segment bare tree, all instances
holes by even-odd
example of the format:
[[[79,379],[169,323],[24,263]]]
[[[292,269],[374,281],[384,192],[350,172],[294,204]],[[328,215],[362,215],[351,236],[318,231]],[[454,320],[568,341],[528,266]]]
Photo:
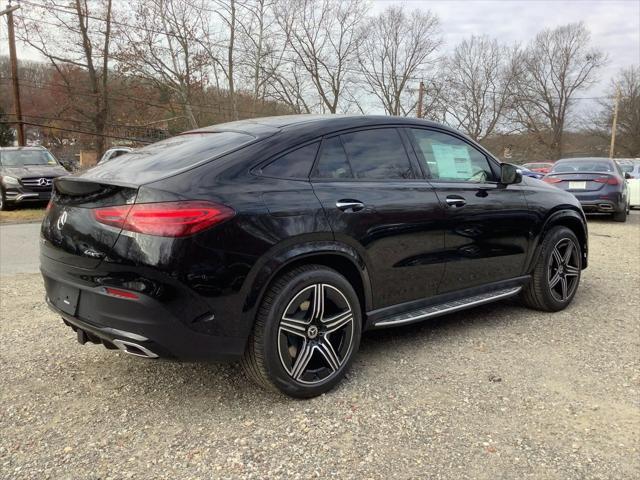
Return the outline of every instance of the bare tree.
[[[352,83],[353,72],[357,69],[357,47],[363,31],[360,26],[365,18],[365,4],[363,0],[283,0],[278,4],[277,15],[278,22],[286,37],[287,43],[293,54],[294,67],[305,71],[314,87],[322,109],[335,114],[339,109],[339,103],[345,91]]]
[[[600,101],[601,109],[592,120],[591,132],[609,140],[611,133],[613,112],[616,93],[619,91],[620,97],[618,109],[617,132],[615,149],[617,155],[633,157],[640,157],[640,66],[631,66],[620,71],[616,78],[612,79],[606,100]]]
[[[447,123],[467,133],[471,138],[480,141],[493,133],[503,119],[507,108],[512,100],[516,75],[517,53],[485,36],[472,36],[456,46],[450,58],[446,61],[444,69],[444,82],[446,86],[446,100],[445,104]]]
[[[583,23],[572,23],[552,29],[546,29],[539,33],[525,51],[521,59],[517,82],[517,95],[514,107],[514,121],[525,130],[535,136],[539,142],[547,147],[552,158],[561,158],[563,149],[563,135],[572,98],[576,93],[589,87],[596,81],[596,73],[606,62],[606,57],[601,50],[589,47],[590,34]]]
[[[411,84],[417,84],[416,76],[424,77],[424,69],[434,62],[433,55],[442,42],[439,33],[439,21],[437,16],[428,11],[413,10],[407,13],[402,6],[390,6],[378,15],[369,19],[365,26],[358,52],[359,63],[370,92],[379,99],[388,115],[409,115],[416,107],[415,95],[411,95]]]
[[[203,36],[203,25],[208,25],[209,21],[202,7],[202,0],[192,0],[188,3],[178,0],[133,0],[130,4],[135,16],[135,24],[138,28],[121,28],[116,56],[119,68],[122,73],[135,75],[144,78],[162,90],[168,89],[176,98],[191,128],[196,128],[198,124],[193,108],[193,98],[196,91],[202,91],[208,72],[207,54],[201,43]]]
[[[239,19],[238,25],[240,33],[238,40],[240,51],[238,66],[242,72],[247,84],[250,88],[253,98],[253,112],[257,112],[257,102],[265,100],[267,88],[273,70],[269,68],[271,58],[276,52],[277,25],[274,14],[274,0],[247,0],[242,6],[243,15]]]
[[[69,2],[46,1],[44,10],[34,9],[32,16],[42,17],[43,23],[36,20],[23,20],[19,30],[19,38],[36,50],[52,64],[71,96],[79,89],[88,90],[92,95],[92,104],[88,106],[86,100],[72,103],[69,108],[92,124],[95,134],[95,148],[100,155],[105,147],[104,137],[109,117],[109,91],[108,86],[112,36],[112,0],[100,0],[93,2],[82,0],[73,0]],[[52,21],[56,26],[51,26]]]

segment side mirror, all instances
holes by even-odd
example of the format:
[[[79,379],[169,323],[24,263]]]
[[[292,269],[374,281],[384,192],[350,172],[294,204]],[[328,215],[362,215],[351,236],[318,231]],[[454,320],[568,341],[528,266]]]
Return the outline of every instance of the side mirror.
[[[516,184],[522,182],[522,173],[521,169],[517,166],[512,164],[504,163],[501,166],[501,170],[500,183],[507,185],[510,184]]]
[[[631,179],[633,178],[631,174],[627,172],[624,173],[624,178],[627,179]]]

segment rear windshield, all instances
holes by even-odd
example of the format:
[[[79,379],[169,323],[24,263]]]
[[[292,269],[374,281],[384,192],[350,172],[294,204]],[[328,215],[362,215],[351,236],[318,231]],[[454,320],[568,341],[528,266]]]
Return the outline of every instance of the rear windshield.
[[[147,183],[179,172],[212,159],[254,140],[253,136],[247,134],[234,132],[209,132],[179,135],[118,156],[93,168],[81,176],[86,178],[109,181],[118,181],[135,184]]]
[[[55,159],[48,151],[42,150],[7,150],[5,151],[0,151],[0,165],[7,167],[21,167],[29,165],[59,165]]]
[[[588,172],[614,172],[613,167],[610,162],[602,161],[568,161],[556,164],[551,171],[553,173]]]

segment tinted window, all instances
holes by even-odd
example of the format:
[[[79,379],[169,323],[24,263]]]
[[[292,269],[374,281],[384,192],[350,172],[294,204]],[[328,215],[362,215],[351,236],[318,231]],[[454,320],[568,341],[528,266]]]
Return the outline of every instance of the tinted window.
[[[399,179],[414,178],[410,162],[403,145],[399,132],[395,129],[376,129],[346,134],[341,137],[355,177],[361,179]]]
[[[214,158],[253,140],[253,136],[247,134],[232,132],[220,132],[218,133],[203,133],[185,134],[170,138],[127,153],[100,164],[83,174],[84,177],[98,180],[119,181],[141,184],[161,178]]]
[[[333,137],[328,139],[323,140],[320,155],[317,164],[314,176],[318,178],[333,179],[348,178],[352,178],[353,174],[345,153],[342,142],[339,137]]]
[[[600,161],[596,160],[592,161],[579,160],[579,161],[564,160],[555,164],[551,172],[556,173],[586,172],[613,172],[614,170],[612,164],[607,161]]]
[[[410,129],[418,148],[418,152],[430,173],[430,178],[439,180],[479,182],[492,181],[494,176],[487,158],[483,153],[460,139],[444,133],[419,129]]]
[[[262,173],[265,175],[278,178],[308,178],[312,166],[318,149],[319,143],[315,143],[295,150],[286,154],[272,162],[262,169]]]

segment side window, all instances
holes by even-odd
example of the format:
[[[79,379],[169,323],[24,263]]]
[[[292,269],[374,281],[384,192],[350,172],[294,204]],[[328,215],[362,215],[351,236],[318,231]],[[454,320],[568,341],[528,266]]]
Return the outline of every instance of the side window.
[[[385,128],[355,132],[342,135],[344,146],[355,177],[359,179],[411,179],[415,177],[399,133],[396,128]]]
[[[334,179],[353,178],[353,174],[350,166],[340,138],[338,136],[323,140],[320,154],[314,174],[314,177],[324,179]]]
[[[490,167],[489,161],[484,154],[465,142],[455,137],[441,132],[419,129],[409,129],[415,141],[418,151],[418,155],[425,164],[430,174],[431,179],[448,181],[481,182],[494,181],[494,175]]]
[[[261,169],[261,173],[267,176],[279,178],[290,178],[307,179],[313,164],[319,146],[319,142],[317,142],[297,149],[286,154],[273,161]]]

